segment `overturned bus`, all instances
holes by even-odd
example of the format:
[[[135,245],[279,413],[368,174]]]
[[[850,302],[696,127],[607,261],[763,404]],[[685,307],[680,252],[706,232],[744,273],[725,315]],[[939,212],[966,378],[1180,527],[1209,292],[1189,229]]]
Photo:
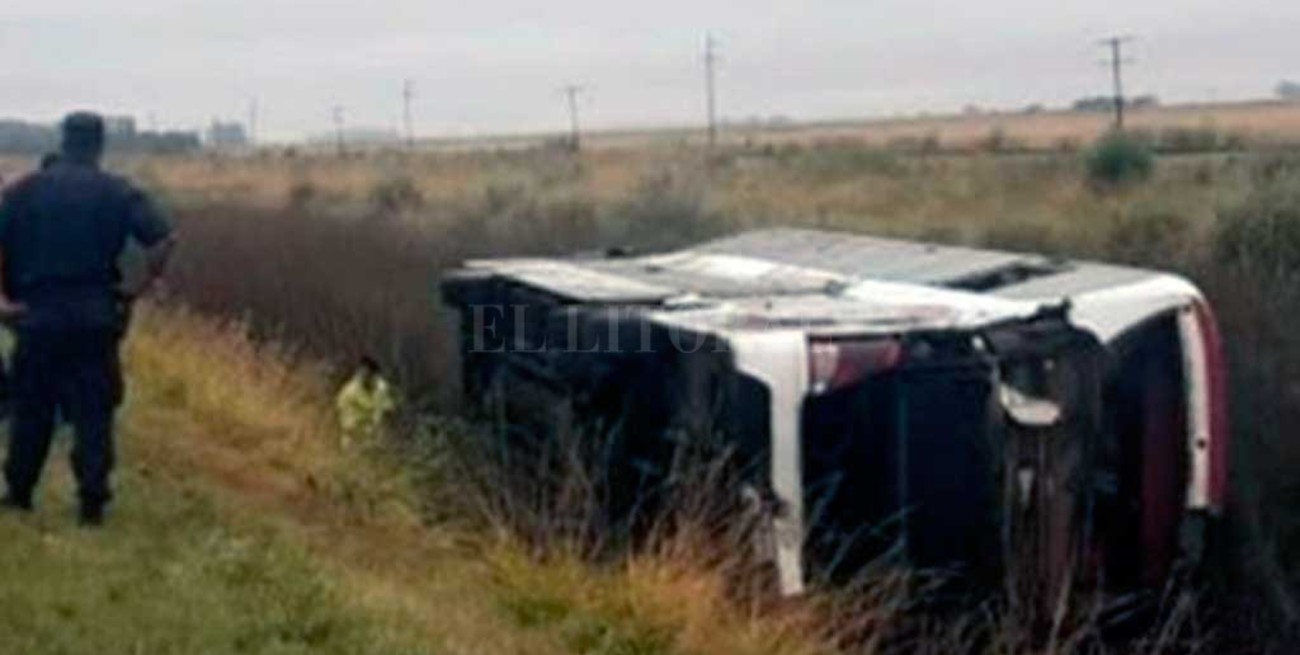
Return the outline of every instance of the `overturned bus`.
[[[1158,587],[1183,563],[1196,563],[1226,502],[1228,435],[1223,368],[1216,324],[1206,301],[1191,283],[1171,274],[1097,263],[806,230],[758,230],[665,254],[474,260],[443,279],[443,300],[460,311],[462,364],[466,397],[499,421],[525,425],[540,433],[599,423],[619,441],[613,474],[624,489],[620,512],[658,483],[683,438],[715,432],[746,462],[735,506],[758,514],[761,549],[783,593],[798,594],[812,581],[848,576],[888,554],[913,565],[1034,587],[1050,596],[1067,584],[1129,590]]]

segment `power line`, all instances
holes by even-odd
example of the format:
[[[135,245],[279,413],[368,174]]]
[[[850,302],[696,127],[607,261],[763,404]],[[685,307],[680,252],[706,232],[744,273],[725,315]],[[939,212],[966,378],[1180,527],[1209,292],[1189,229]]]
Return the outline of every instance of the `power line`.
[[[406,79],[403,83],[402,98],[403,96],[403,121],[405,138],[408,149],[414,149],[415,145],[415,137],[412,112],[412,105],[414,97],[414,84],[412,80]]]
[[[585,91],[584,87],[570,84],[562,88],[566,96],[570,120],[570,140],[569,145],[572,151],[576,152],[580,151],[581,139],[580,121],[578,99]]]
[[[1132,41],[1133,37],[1125,36],[1116,36],[1100,40],[1099,45],[1108,49],[1110,54],[1109,62],[1105,62],[1112,69],[1114,106],[1115,114],[1114,123],[1115,129],[1120,130],[1124,129],[1125,115],[1125,99],[1123,79],[1123,65],[1133,63],[1132,59],[1123,57],[1123,47]]]
[[[711,149],[716,146],[718,132],[717,119],[716,78],[716,67],[720,57],[717,51],[717,43],[712,33],[707,33],[705,40],[704,62],[705,68],[707,124],[708,145]]]

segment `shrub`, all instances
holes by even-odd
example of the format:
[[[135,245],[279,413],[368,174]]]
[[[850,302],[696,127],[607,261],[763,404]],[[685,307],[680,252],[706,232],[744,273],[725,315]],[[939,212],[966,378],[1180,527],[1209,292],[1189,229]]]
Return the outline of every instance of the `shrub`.
[[[247,319],[254,336],[289,339],[312,354],[342,365],[365,353],[379,358],[396,383],[423,402],[426,395],[448,397],[455,393],[444,374],[450,353],[437,335],[441,325],[431,285],[439,270],[455,260],[457,244],[446,244],[397,222],[368,223],[331,217],[300,209],[275,212],[234,205],[179,211],[174,219],[187,242],[168,279],[171,290],[195,309],[205,313]]]
[[[1197,185],[1204,187],[1208,187],[1215,183],[1219,173],[1219,168],[1212,163],[1208,162],[1202,162],[1193,168],[1192,177],[1192,181]]]
[[[1130,215],[1120,217],[1112,229],[1107,232],[1103,245],[1105,258],[1138,265],[1157,262],[1166,267],[1187,261],[1196,242],[1193,221],[1186,215],[1162,208],[1138,209]]]
[[[1213,236],[1213,251],[1198,279],[1216,306],[1227,348],[1234,446],[1234,495],[1236,499],[1236,535],[1232,545],[1240,554],[1242,585],[1254,588],[1265,621],[1281,621],[1280,616],[1293,616],[1300,568],[1300,490],[1293,472],[1300,466],[1300,450],[1294,438],[1294,427],[1300,422],[1300,405],[1295,381],[1300,375],[1300,336],[1294,328],[1294,318],[1300,311],[1300,291],[1296,284],[1300,270],[1300,176],[1264,166],[1252,172],[1255,190],[1221,210]]]
[[[1010,151],[1016,149],[1017,145],[1008,135],[1004,127],[998,124],[992,128],[985,137],[980,140],[978,144],[979,149],[991,153],[1001,153]]]
[[[398,176],[382,180],[374,185],[369,194],[369,203],[373,211],[381,215],[390,215],[421,208],[425,202],[423,196],[410,177]]]
[[[686,170],[666,169],[646,176],[632,195],[611,209],[602,220],[603,239],[611,245],[632,247],[638,249],[660,249],[678,245],[717,234],[725,227],[724,222],[707,208],[707,190],[700,182],[700,176],[689,175]]]
[[[791,168],[814,180],[839,179],[867,174],[892,177],[904,174],[907,170],[896,153],[851,141],[828,142],[803,152],[800,157],[789,162]]]
[[[320,190],[310,181],[304,180],[294,183],[291,187],[288,194],[287,203],[290,210],[295,211],[302,211],[308,209],[320,194]]]
[[[978,237],[980,245],[1017,252],[1057,254],[1065,250],[1061,237],[1050,221],[1023,219],[1008,219],[989,224]]]
[[[1212,126],[1194,127],[1173,127],[1160,131],[1154,138],[1155,147],[1162,153],[1203,153],[1239,150],[1245,146],[1247,140],[1240,134],[1221,131]]]
[[[456,243],[456,257],[479,257],[518,254],[536,255],[557,254],[596,247],[599,243],[599,231],[594,205],[586,196],[567,190],[546,190],[519,180],[502,179],[491,183],[484,188],[481,196],[443,221],[435,237],[447,243]]]
[[[1220,151],[1227,139],[1215,129],[1211,127],[1192,128],[1180,127],[1165,129],[1160,133],[1158,147],[1162,152],[1179,153],[1196,153]]]
[[[1237,270],[1248,271],[1274,279],[1290,279],[1300,273],[1300,178],[1281,178],[1267,183],[1240,203],[1221,212],[1214,244],[1216,260]]]
[[[1080,141],[1074,137],[1063,137],[1056,140],[1053,145],[1054,149],[1058,152],[1065,153],[1074,153],[1079,151],[1081,147]]]
[[[1086,164],[1088,178],[1092,183],[1111,186],[1126,183],[1143,181],[1149,178],[1154,168],[1155,159],[1151,148],[1140,139],[1122,132],[1113,132],[1096,143],[1087,155]]]
[[[1269,182],[1294,176],[1300,175],[1300,155],[1292,152],[1285,152],[1271,154],[1254,160],[1250,168],[1252,176],[1265,182]]]
[[[898,137],[890,140],[887,145],[887,150],[891,151],[924,154],[932,154],[940,152],[943,147],[941,136],[936,130],[920,135],[913,135]]]
[[[595,207],[582,197],[539,194],[508,186],[491,186],[481,199],[459,206],[449,204],[426,207],[427,221],[367,221],[365,215],[325,214],[312,199],[318,188],[303,184],[298,204],[278,212],[239,204],[205,206],[176,212],[175,220],[186,241],[169,278],[170,288],[184,301],[203,313],[246,319],[255,337],[290,340],[311,355],[344,366],[363,354],[373,355],[414,404],[452,403],[458,394],[454,363],[455,344],[448,340],[447,317],[437,303],[436,282],[443,271],[473,257],[554,254],[599,246]],[[693,204],[675,205],[670,197],[660,212],[683,206],[690,217]]]

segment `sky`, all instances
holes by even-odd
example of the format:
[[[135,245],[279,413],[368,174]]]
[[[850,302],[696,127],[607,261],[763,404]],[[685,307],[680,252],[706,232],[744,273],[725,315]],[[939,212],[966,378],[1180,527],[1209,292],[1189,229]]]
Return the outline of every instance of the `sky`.
[[[718,92],[720,113],[727,119],[781,116],[802,120],[950,112],[968,105],[1009,108],[1033,104],[1064,105],[1081,96],[1104,94],[1111,83],[1097,39],[1114,34],[1133,35],[1126,83],[1133,93],[1158,95],[1165,102],[1242,99],[1267,96],[1280,79],[1300,79],[1300,3],[1295,0],[964,0],[658,0],[628,3],[606,0],[110,0],[0,0],[0,116],[49,121],[76,107],[136,116],[144,128],[200,128],[216,118],[244,121],[256,100],[259,139],[291,140],[332,129],[332,107],[341,107],[347,126],[396,129],[401,125],[403,80],[412,80],[414,128],[421,137],[557,131],[568,125],[563,86],[581,83],[587,90],[579,104],[585,126],[596,128],[698,124],[704,118],[703,40],[710,31],[719,41]]]

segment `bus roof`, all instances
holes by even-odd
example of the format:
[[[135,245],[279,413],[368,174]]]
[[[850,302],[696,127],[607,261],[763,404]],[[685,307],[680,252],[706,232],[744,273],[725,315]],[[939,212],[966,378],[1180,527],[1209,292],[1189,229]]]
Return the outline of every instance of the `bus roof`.
[[[768,229],[739,234],[669,253],[630,257],[478,260],[468,264],[470,269],[504,276],[576,303],[615,304],[657,304],[685,296],[707,299],[739,299],[805,295],[830,295],[861,282],[895,283],[1040,303],[1060,303],[1074,296],[1130,285],[1163,276],[1159,272],[1112,265],[1009,252],[804,229]]]

